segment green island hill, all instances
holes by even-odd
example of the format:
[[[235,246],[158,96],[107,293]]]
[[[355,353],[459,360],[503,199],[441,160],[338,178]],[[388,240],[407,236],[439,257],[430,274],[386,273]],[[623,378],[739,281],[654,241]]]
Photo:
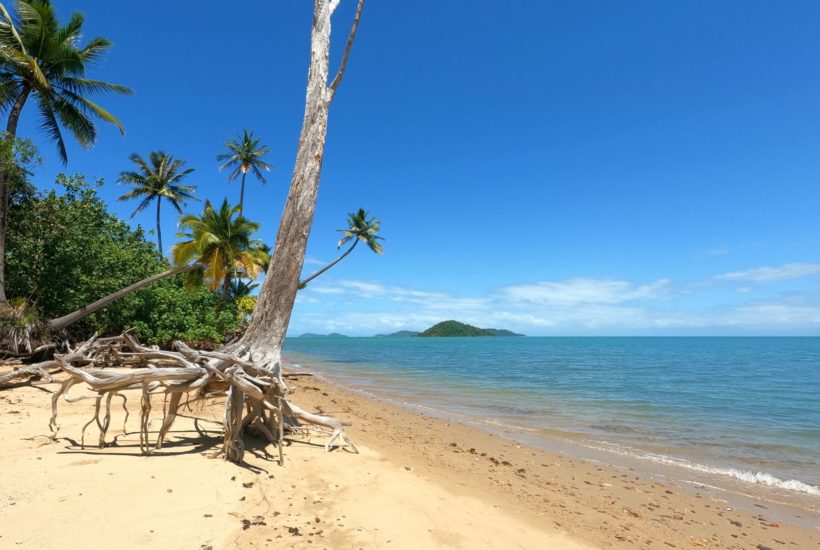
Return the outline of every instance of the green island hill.
[[[480,328],[453,320],[447,320],[439,323],[418,334],[418,337],[501,337],[526,336],[504,329]]]

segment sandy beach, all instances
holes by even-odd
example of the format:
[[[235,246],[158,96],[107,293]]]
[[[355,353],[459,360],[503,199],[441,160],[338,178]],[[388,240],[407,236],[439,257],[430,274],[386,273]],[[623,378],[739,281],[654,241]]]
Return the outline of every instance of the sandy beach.
[[[218,400],[195,403],[175,425],[164,448],[150,457],[140,456],[134,415],[123,433],[124,412],[116,406],[106,448],[97,448],[97,426],[86,429],[84,450],[79,444],[83,425],[90,419],[94,402],[60,403],[58,440],[49,440],[50,384],[21,385],[0,391],[0,435],[4,443],[0,459],[3,480],[0,492],[0,548],[248,548],[252,547],[337,548],[491,548],[556,549],[620,548],[820,548],[820,531],[773,520],[762,503],[756,513],[732,508],[726,501],[697,490],[685,490],[639,473],[535,449],[468,426],[437,419],[365,397],[317,377],[304,376],[290,382],[299,389],[293,398],[302,406],[353,421],[349,434],[361,452],[325,452],[320,437],[290,438],[282,468],[261,441],[248,440],[247,464],[240,467],[219,458],[221,406]],[[159,399],[151,423],[157,429],[162,418]]]

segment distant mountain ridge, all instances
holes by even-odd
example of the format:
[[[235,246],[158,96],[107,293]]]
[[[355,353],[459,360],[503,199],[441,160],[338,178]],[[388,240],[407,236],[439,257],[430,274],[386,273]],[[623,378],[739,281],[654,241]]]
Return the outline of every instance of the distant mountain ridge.
[[[436,324],[422,332],[407,330],[402,330],[387,334],[377,334],[372,337],[377,338],[394,338],[417,337],[521,337],[526,335],[517,333],[504,329],[484,328],[480,328],[453,320],[448,320]],[[335,332],[328,334],[304,333],[298,336],[298,338],[350,338],[350,336]]]
[[[448,320],[437,324],[418,334],[417,337],[502,337],[525,336],[505,329],[480,328],[453,320]]]
[[[373,337],[414,337],[420,334],[418,331],[402,330],[396,332],[388,334],[378,334]]]

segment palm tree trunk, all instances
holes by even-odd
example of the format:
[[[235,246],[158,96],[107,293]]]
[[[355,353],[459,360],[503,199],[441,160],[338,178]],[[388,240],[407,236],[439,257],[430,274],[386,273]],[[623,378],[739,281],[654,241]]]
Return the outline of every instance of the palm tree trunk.
[[[318,271],[306,279],[299,283],[299,288],[303,288],[311,281],[328,270],[334,266],[351,253],[359,241],[356,239],[351,247],[344,253],[335,260],[328,264]]]
[[[161,197],[157,196],[157,213],[156,211],[157,218],[156,222],[157,226],[157,232],[159,252],[160,256],[164,258],[164,254],[162,244],[161,232],[160,215],[160,211]]]
[[[6,237],[8,225],[8,213],[10,193],[11,175],[6,171],[0,175],[0,304],[7,304],[8,301],[5,290],[5,265]],[[29,87],[24,87],[14,104],[8,118],[6,131],[9,137],[15,138],[21,112],[31,91]]]
[[[246,173],[247,172],[243,172],[242,177],[241,185],[240,200],[240,216],[243,216],[243,211],[244,197]]]
[[[103,308],[112,302],[153,283],[174,275],[187,272],[199,267],[199,263],[193,265],[170,269],[137,282],[122,289],[108,295],[103,298],[92,303],[64,316],[47,321],[48,329],[52,332],[57,332],[78,321],[90,314],[95,312]]]
[[[222,297],[221,297],[224,302],[227,302],[228,297],[230,290],[232,279],[230,274],[226,274],[222,287]]]

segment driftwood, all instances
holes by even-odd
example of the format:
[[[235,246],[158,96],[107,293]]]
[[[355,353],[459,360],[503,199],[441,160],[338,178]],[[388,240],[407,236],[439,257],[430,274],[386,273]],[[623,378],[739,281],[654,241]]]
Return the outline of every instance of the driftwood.
[[[82,430],[81,445],[85,446],[85,430],[94,422],[100,431],[98,445],[101,449],[107,445],[106,436],[110,425],[112,399],[121,398],[125,411],[129,394],[139,396],[140,410],[140,451],[148,456],[155,449],[160,449],[177,415],[184,395],[196,398],[227,394],[224,423],[233,428],[225,431],[223,450],[226,459],[240,462],[245,449],[241,436],[243,429],[261,434],[278,447],[279,463],[283,464],[283,442],[285,434],[298,430],[313,430],[330,435],[325,447],[329,452],[336,443],[357,453],[355,446],[348,438],[343,428],[350,424],[333,417],[308,413],[285,398],[292,391],[287,387],[281,374],[275,376],[238,357],[227,353],[194,350],[178,340],[175,351],[166,351],[143,346],[131,335],[125,334],[114,338],[92,338],[68,354],[57,354],[53,360],[33,367],[37,368],[56,367],[68,374],[52,397],[52,415],[49,425],[54,439],[60,430],[57,423],[59,399],[72,403],[81,399],[95,399],[94,414]],[[164,395],[163,421],[155,443],[150,442],[149,423],[152,408],[151,397],[158,394]],[[96,397],[70,398],[69,389],[81,383],[97,393]],[[231,399],[238,391],[245,397],[241,401]],[[113,371],[107,367],[127,367],[130,369]]]
[[[42,364],[33,364],[35,365],[21,366],[3,375],[0,375],[0,386],[6,385],[14,380],[36,376],[49,382],[53,381],[50,373],[46,371]],[[49,366],[57,366],[50,364],[53,362],[47,362]]]

